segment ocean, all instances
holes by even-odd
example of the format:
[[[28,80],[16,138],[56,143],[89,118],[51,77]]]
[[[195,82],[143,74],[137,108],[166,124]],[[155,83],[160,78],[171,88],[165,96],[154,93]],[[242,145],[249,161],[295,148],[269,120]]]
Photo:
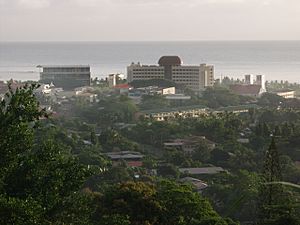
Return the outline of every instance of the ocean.
[[[215,77],[218,78],[228,76],[242,79],[245,74],[264,74],[267,80],[285,80],[300,83],[300,41],[200,41],[198,42],[0,42],[0,80],[8,80],[11,78],[18,80],[39,80],[39,74],[36,65],[67,65],[88,64],[91,66],[92,76],[103,78],[112,73],[122,73],[126,74],[126,67],[132,62],[139,62],[143,64],[156,64],[161,56],[166,55],[176,55],[180,56],[184,64],[198,64],[205,63],[215,65]]]

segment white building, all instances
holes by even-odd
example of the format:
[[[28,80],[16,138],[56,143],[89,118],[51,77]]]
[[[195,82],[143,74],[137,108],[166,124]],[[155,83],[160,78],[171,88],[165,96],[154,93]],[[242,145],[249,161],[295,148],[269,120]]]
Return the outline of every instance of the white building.
[[[295,97],[295,91],[293,90],[281,90],[274,93],[277,94],[277,95],[282,97],[286,99],[296,98]]]
[[[178,84],[185,86],[196,92],[199,92],[209,86],[213,86],[214,82],[214,67],[211,65],[202,64],[198,65],[182,65],[181,59],[177,56],[164,56],[159,59],[158,65],[143,65],[139,63],[136,64],[134,63],[127,67],[127,79],[129,83],[136,80],[164,79],[171,80]]]
[[[127,79],[129,83],[135,80],[140,80],[159,79],[164,79],[164,67],[155,65],[141,65],[140,63],[134,64],[136,63],[132,63],[131,65],[127,67]]]

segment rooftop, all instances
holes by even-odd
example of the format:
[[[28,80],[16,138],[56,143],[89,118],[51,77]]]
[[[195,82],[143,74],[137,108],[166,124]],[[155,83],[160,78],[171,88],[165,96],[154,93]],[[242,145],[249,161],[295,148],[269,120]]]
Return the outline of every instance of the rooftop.
[[[127,89],[131,88],[131,86],[127,84],[118,84],[113,87],[115,89]]]
[[[179,171],[183,173],[188,173],[193,175],[194,173],[194,175],[205,174],[216,174],[221,172],[225,172],[225,170],[223,168],[219,167],[200,167],[198,168],[180,168]]]
[[[113,152],[105,153],[105,155],[107,155],[110,159],[114,160],[127,159],[142,159],[144,157],[141,153],[137,152],[126,151],[122,151],[120,152]]]
[[[258,95],[260,93],[261,89],[261,85],[248,85],[238,84],[234,84],[236,85],[231,85],[230,88],[234,93],[241,95]]]
[[[193,144],[198,144],[198,143],[203,141],[208,144],[211,145],[215,145],[216,143],[210,140],[209,140],[204,136],[189,136],[181,139],[177,139],[169,140],[169,141],[164,143],[165,146],[179,146]]]
[[[290,89],[279,89],[281,90],[277,90],[270,92],[273,93],[284,93],[289,92],[293,92],[296,90]]]
[[[238,111],[242,110],[255,109],[259,108],[259,106],[255,104],[248,104],[246,105],[230,106],[225,107],[221,107],[215,110],[211,110],[214,112],[224,111],[231,112]]]
[[[161,66],[168,66],[181,65],[182,63],[182,61],[179,56],[162,56],[159,60],[158,64]]]
[[[147,114],[165,113],[170,112],[174,112],[187,111],[192,110],[207,109],[207,107],[202,105],[196,105],[192,106],[184,106],[180,107],[168,108],[154,109],[141,111],[142,113]]]
[[[88,68],[91,66],[89,65],[39,65],[35,67],[39,68]]]
[[[185,178],[181,178],[180,181],[190,183],[199,190],[202,190],[208,187],[208,185],[204,182],[198,179],[191,177],[183,177]]]

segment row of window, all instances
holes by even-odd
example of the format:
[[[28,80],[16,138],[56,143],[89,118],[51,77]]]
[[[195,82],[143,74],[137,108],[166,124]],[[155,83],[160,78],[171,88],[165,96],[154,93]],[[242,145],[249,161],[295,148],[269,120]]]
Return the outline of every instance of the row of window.
[[[83,79],[90,79],[90,75],[84,74],[71,74],[73,75],[65,74],[58,74],[52,75],[54,74],[49,74],[45,75],[45,74],[40,76],[42,77],[40,78],[45,79],[78,79],[76,78]]]
[[[159,75],[164,76],[164,74],[163,73],[155,72],[147,72],[143,73],[133,72],[133,75],[145,75],[146,74],[153,75],[151,74],[155,75]]]
[[[176,72],[198,72],[199,74],[199,69],[174,69],[171,71]]]
[[[43,68],[43,72],[51,73],[52,72],[56,72],[54,73],[61,72],[76,72],[74,73],[79,72],[90,72],[90,68],[86,67],[87,68]]]
[[[158,78],[163,78],[163,76],[133,76],[132,75],[133,79],[145,79]]]
[[[173,79],[174,82],[199,82],[199,80],[195,79]]]
[[[160,69],[150,68],[147,68],[143,69],[134,69],[133,72],[137,71],[141,72],[154,71],[164,72],[164,69]]]

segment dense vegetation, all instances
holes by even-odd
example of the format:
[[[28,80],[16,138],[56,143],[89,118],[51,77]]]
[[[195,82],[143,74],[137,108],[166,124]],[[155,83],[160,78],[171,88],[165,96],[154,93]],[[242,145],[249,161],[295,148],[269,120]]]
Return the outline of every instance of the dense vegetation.
[[[275,225],[298,224],[299,206],[300,199],[299,190],[291,184],[300,184],[300,169],[295,162],[300,161],[300,112],[297,100],[291,102],[270,94],[264,95],[257,103],[261,107],[242,114],[224,113],[206,115],[200,118],[175,119],[162,122],[158,122],[151,119],[139,119],[134,116],[141,109],[150,109],[154,106],[167,107],[173,104],[157,96],[145,97],[138,107],[126,96],[102,96],[100,101],[92,104],[76,100],[65,117],[53,118],[44,111],[39,109],[39,104],[34,95],[35,85],[9,91],[1,102],[0,111],[0,224],[105,224],[109,225],[126,224],[188,225],[243,224],[256,224]],[[205,90],[202,96],[192,96],[191,100],[185,104],[202,104],[213,108],[250,103],[254,99],[237,96],[222,87]],[[179,173],[178,168],[205,166],[222,166],[227,172],[214,175],[193,176],[206,182],[209,186],[200,195],[191,185],[179,182],[180,178],[188,175]],[[139,151],[146,156],[142,168],[130,168],[125,163],[114,167],[104,152],[121,151]],[[171,139],[188,137],[203,136],[216,144],[216,148],[209,147],[206,142],[199,142],[194,154],[187,154],[175,148],[165,149],[163,143]],[[158,175],[153,175],[151,170],[156,170]],[[247,139],[245,143],[238,140]]]
[[[34,86],[26,86],[15,91],[11,90],[1,102],[0,119],[1,123],[0,141],[1,167],[0,176],[0,224],[7,224],[103,224],[220,224],[236,224],[229,219],[224,220],[213,210],[209,202],[192,190],[190,186],[179,184],[172,181],[143,177],[138,181],[132,180],[129,169],[123,168],[118,171],[107,166],[105,160],[99,161],[94,166],[82,164],[75,152],[87,151],[91,154],[90,150],[79,149],[57,127],[49,126],[46,113],[38,108],[38,103],[33,94]],[[101,171],[106,166],[106,172]],[[39,123],[39,119],[45,120]]]

